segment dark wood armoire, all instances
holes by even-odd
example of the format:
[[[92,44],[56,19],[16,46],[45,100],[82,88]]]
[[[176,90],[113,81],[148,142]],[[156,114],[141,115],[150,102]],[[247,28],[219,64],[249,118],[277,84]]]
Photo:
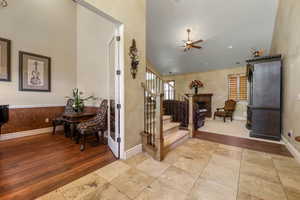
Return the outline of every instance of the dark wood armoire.
[[[275,140],[281,140],[281,128],[282,96],[282,60],[281,55],[273,56],[263,57],[247,60],[247,71],[249,83],[249,100],[247,122],[247,128],[251,130],[250,132],[250,136],[260,138]]]

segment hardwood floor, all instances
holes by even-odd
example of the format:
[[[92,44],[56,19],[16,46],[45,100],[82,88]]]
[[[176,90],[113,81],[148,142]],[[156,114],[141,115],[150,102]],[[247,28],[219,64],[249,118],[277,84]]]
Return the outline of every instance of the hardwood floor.
[[[280,155],[284,156],[293,157],[286,147],[284,145],[280,144],[267,142],[256,140],[252,140],[250,139],[237,137],[218,134],[200,131],[195,131],[194,134],[195,138],[197,138],[214,142],[238,147],[245,148],[257,151]]]
[[[60,134],[53,136],[49,133],[40,135],[7,141],[0,142],[0,200],[30,200],[47,193],[97,169],[106,165],[116,160],[112,153],[107,145],[100,145],[96,147],[92,147],[88,145],[84,152],[80,152],[79,145]]]

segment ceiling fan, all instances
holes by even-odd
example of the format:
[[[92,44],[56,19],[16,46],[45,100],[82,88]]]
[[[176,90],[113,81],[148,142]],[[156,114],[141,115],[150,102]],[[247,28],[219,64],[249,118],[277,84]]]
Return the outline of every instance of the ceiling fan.
[[[192,49],[193,48],[197,49],[201,49],[202,48],[201,46],[197,46],[196,44],[204,42],[202,41],[204,40],[199,40],[195,41],[191,40],[190,37],[191,29],[187,29],[188,37],[188,39],[187,40],[183,40],[184,44],[185,45],[181,47],[184,47],[184,52],[186,52]]]

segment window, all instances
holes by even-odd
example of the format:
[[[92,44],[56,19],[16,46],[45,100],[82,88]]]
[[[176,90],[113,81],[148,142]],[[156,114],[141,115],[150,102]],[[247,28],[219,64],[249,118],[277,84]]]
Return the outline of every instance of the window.
[[[174,100],[175,98],[175,81],[173,80],[169,81],[166,81],[166,83],[164,83],[164,98],[167,100]]]
[[[153,93],[157,93],[159,89],[158,80],[158,79],[157,75],[150,71],[146,71],[146,84],[148,89]]]
[[[228,79],[229,97],[227,98],[232,99],[238,101],[243,101],[247,100],[248,96],[248,89],[247,82],[247,78],[245,74],[239,74],[237,75],[230,75],[229,74]]]

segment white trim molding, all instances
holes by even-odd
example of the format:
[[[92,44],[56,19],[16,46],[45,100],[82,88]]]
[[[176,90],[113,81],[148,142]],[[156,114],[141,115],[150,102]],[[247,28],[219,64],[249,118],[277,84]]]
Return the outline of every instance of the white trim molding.
[[[142,144],[138,144],[140,145],[137,145],[130,149],[125,152],[125,156],[124,158],[125,160],[130,158],[136,155],[137,155],[137,154],[142,152]]]
[[[288,139],[286,139],[283,135],[282,139],[286,145],[287,148],[297,161],[300,163],[300,152],[290,143]]]
[[[51,127],[47,127],[49,128],[44,128],[31,130],[18,132],[5,134],[0,135],[0,141],[4,141],[13,139],[25,137],[30,136],[41,134],[49,133],[52,132],[53,128]],[[58,131],[63,130],[63,126],[57,126],[56,130]]]

